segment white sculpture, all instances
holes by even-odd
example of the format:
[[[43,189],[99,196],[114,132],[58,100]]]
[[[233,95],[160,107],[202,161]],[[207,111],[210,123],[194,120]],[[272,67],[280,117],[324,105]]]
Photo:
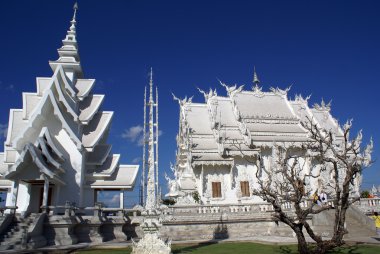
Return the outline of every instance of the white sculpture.
[[[132,244],[133,248],[132,254],[167,254],[171,253],[171,242],[165,243],[160,239],[158,237],[157,233],[148,233],[146,234],[145,234],[143,239],[136,243],[133,240]]]
[[[144,232],[143,238],[137,243],[133,242],[133,254],[171,254],[170,242],[167,244],[158,237],[159,228],[161,227],[162,223],[160,207],[158,206],[156,193],[158,193],[158,187],[157,183],[158,175],[158,151],[157,147],[158,141],[158,135],[154,136],[154,126],[158,126],[158,118],[156,118],[156,122],[154,125],[153,117],[153,106],[156,106],[156,116],[158,115],[157,108],[158,97],[156,88],[156,102],[153,101],[153,86],[152,71],[151,69],[150,78],[150,92],[149,101],[147,105],[149,108],[149,122],[148,153],[148,162],[147,166],[148,170],[146,191],[147,193],[146,202],[142,212],[143,219],[141,226]],[[159,133],[157,128],[155,133]]]
[[[165,174],[165,178],[167,182],[169,190],[169,193],[168,193],[164,196],[169,197],[177,197],[178,195],[178,184],[176,179],[172,179],[168,177],[166,173]]]

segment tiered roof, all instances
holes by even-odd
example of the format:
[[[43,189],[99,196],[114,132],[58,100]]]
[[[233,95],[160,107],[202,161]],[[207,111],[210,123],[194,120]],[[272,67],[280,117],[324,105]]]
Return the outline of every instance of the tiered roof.
[[[308,134],[301,124],[307,117],[323,128],[331,130],[339,136],[342,132],[337,122],[330,113],[330,106],[322,102],[321,105],[316,104],[312,108],[308,106],[308,98],[305,99],[298,95],[294,100],[290,100],[287,95],[289,89],[283,90],[276,88],[272,88],[264,93],[259,85],[259,81],[255,72],[254,77],[254,85],[251,90],[243,90],[243,86],[228,86],[221,82],[221,85],[227,90],[227,96],[218,96],[216,91],[211,90],[207,93],[201,90],[199,91],[205,96],[205,103],[195,103],[190,99],[178,100],[180,105],[180,130],[177,138],[178,144],[178,151],[177,160],[180,170],[190,166],[203,165],[232,165],[234,156],[254,156],[261,147],[271,146],[276,142],[282,142],[295,145],[308,140]]]
[[[57,119],[63,129],[76,147],[83,155],[83,162],[87,184],[95,188],[101,186],[100,182],[109,187],[116,180],[118,187],[131,188],[134,184],[139,166],[119,165],[120,154],[111,154],[111,146],[106,141],[114,112],[100,110],[101,105],[104,100],[104,95],[93,94],[92,90],[96,79],[85,79],[80,62],[76,37],[76,19],[77,5],[75,5],[73,19],[62,46],[58,51],[59,56],[58,60],[48,62],[53,71],[53,77],[40,77],[36,79],[37,93],[23,93],[23,109],[10,109],[9,127],[4,153],[0,153],[0,172],[6,179],[12,179],[12,176],[22,172],[23,164],[32,161],[55,182],[65,184],[61,176],[65,171],[62,163],[69,158],[63,158],[63,146],[58,139],[51,134],[48,128],[51,118]]]

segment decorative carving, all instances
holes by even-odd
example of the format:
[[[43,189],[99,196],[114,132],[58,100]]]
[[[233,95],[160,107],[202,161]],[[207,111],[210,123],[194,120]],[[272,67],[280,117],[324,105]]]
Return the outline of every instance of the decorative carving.
[[[264,91],[263,93],[262,90],[262,86],[261,88],[258,84],[254,84],[256,85],[252,87],[253,93],[254,96],[260,98],[264,97],[265,95]]]
[[[234,115],[238,125],[239,130],[241,134],[245,144],[248,146],[250,146],[252,141],[251,133],[250,132],[241,116],[241,114],[238,108],[234,97],[232,96],[230,96],[230,100],[232,104],[233,110]]]
[[[273,94],[278,95],[283,98],[285,98],[286,97],[288,92],[291,88],[291,86],[290,86],[284,90],[281,89],[277,87],[275,88],[271,87],[270,90]]]
[[[209,92],[207,93],[203,90],[199,88],[197,88],[200,93],[202,93],[205,99],[206,104],[210,98],[217,96],[217,93],[216,88],[214,91],[210,88]]]
[[[177,97],[172,93],[173,99],[178,102],[180,106],[182,106],[186,104],[187,103],[192,103],[192,100],[193,96],[189,98],[187,98],[187,95],[184,99],[180,99]]]
[[[166,171],[165,173],[165,178],[167,182],[169,190],[169,194],[168,192],[165,196],[170,197],[177,197],[179,194],[179,188],[178,183],[176,179],[172,179],[167,176]]]
[[[296,94],[295,96],[295,100],[296,102],[300,102],[303,103],[308,104],[308,101],[311,97],[311,95],[308,96],[304,98],[301,94]]]
[[[236,93],[240,93],[243,90],[244,86],[245,85],[242,85],[238,87],[236,86],[238,85],[230,86],[229,86],[220,81],[219,81],[221,85],[222,86],[226,89],[227,93],[229,96],[230,97],[234,97]]]
[[[229,166],[233,166],[234,164],[233,160],[231,159],[222,159],[221,157],[221,160],[196,160],[192,162],[192,165],[195,166],[199,166],[203,165],[208,166],[222,166],[224,165]]]
[[[132,240],[132,245],[133,247],[132,254],[149,254],[153,253],[162,254],[170,254],[171,252],[171,240],[167,243],[163,242],[162,240],[158,238],[158,234],[156,233],[146,233],[143,238],[138,242],[137,243]]]
[[[319,111],[325,111],[329,112],[331,109],[331,100],[330,102],[326,104],[322,98],[321,104],[317,104],[316,102],[313,106],[314,108],[315,109]]]
[[[186,193],[185,195],[177,198],[176,206],[177,205],[195,205],[197,204],[193,197],[191,193]]]
[[[244,118],[244,121],[247,123],[254,123],[273,124],[299,124],[299,120],[297,117],[291,118],[285,118],[268,114],[264,116],[253,116],[249,118]]]
[[[213,136],[216,142],[218,147],[218,151],[219,155],[223,155],[224,151],[224,146],[222,140],[222,136],[221,138],[220,133],[221,123],[216,121],[217,112],[218,104],[217,100],[212,99],[211,101],[211,99],[207,101],[207,105],[209,114],[209,118],[211,123],[211,127],[213,134]]]

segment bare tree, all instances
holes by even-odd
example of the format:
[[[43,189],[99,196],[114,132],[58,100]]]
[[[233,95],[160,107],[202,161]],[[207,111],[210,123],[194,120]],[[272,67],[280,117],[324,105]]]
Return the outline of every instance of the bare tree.
[[[351,195],[359,190],[354,187],[359,185],[358,181],[364,168],[368,167],[371,163],[371,156],[373,145],[372,139],[364,148],[362,144],[362,135],[361,130],[355,138],[350,139],[351,121],[347,122],[342,128],[343,135],[337,135],[332,131],[322,129],[311,119],[301,125],[309,132],[309,141],[296,145],[275,144],[272,162],[270,168],[264,165],[262,155],[259,160],[260,165],[257,171],[258,187],[253,190],[254,195],[258,195],[273,206],[275,219],[288,225],[295,232],[298,242],[298,249],[300,254],[311,253],[325,253],[334,248],[344,244],[343,237],[347,232],[345,226],[346,212],[350,205],[359,198]],[[318,233],[314,232],[309,222],[310,216],[334,208],[335,218],[333,222],[333,234],[330,240],[324,240]],[[311,182],[329,196],[330,202],[320,206],[315,204],[311,197],[316,194],[316,190],[311,188]],[[316,244],[310,244],[306,241],[304,231],[314,240]],[[291,205],[292,209],[290,213],[284,204]]]

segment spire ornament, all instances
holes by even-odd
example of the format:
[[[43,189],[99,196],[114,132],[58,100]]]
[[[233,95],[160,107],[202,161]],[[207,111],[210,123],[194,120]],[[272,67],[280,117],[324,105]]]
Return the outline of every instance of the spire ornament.
[[[159,231],[162,225],[162,218],[160,217],[162,213],[160,206],[161,191],[158,185],[158,138],[159,134],[158,121],[158,88],[155,89],[155,100],[153,94],[153,72],[151,67],[149,77],[149,97],[147,102],[146,91],[144,97],[144,141],[143,164],[146,165],[148,172],[145,180],[145,166],[144,167],[142,183],[144,189],[146,185],[146,200],[141,214],[143,218],[141,225],[144,235],[142,239],[138,243],[132,242],[132,254],[146,254],[155,253],[170,254],[171,250],[170,246],[171,242],[167,243],[163,242],[158,236]],[[147,164],[145,160],[145,138],[146,129],[148,130],[147,145],[148,147]],[[146,113],[148,113],[148,122],[146,122]]]
[[[58,49],[59,58],[55,61],[50,61],[49,63],[53,71],[60,65],[62,66],[70,80],[73,80],[77,78],[83,78],[83,72],[82,68],[80,64],[80,59],[78,51],[78,45],[76,37],[76,26],[77,20],[76,22],[78,8],[78,4],[76,2],[73,7],[73,16],[70,22],[70,26],[67,32],[65,37],[62,41],[62,47]]]
[[[262,92],[262,87],[260,87],[260,81],[256,72],[255,65],[254,67],[253,84],[252,89],[253,93],[255,96],[260,98],[264,96],[264,92]]]
[[[158,174],[158,138],[159,134],[158,115],[158,89],[153,87],[153,71],[151,67],[149,75],[149,94],[148,98],[145,91],[144,100],[144,126],[143,165],[143,175],[142,184],[143,188],[142,195],[143,204],[146,211],[152,211],[158,208],[159,195]],[[155,91],[155,97],[153,96]]]
[[[260,79],[259,81],[258,76],[256,72],[255,65],[254,68],[253,83],[256,87],[257,86],[260,84]]]
[[[70,29],[69,33],[73,33],[75,34],[76,29],[75,24],[76,26],[76,16],[78,8],[78,5],[76,1],[73,7],[74,12],[73,17],[70,23],[71,23]]]

